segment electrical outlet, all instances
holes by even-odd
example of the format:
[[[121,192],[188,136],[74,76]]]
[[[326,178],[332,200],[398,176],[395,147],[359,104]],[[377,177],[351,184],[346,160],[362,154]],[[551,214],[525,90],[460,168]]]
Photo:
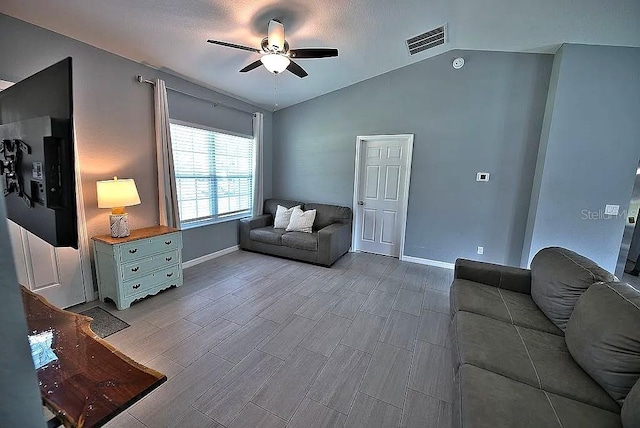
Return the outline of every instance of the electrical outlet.
[[[478,246],[477,249],[477,254],[482,255],[484,252],[484,247],[480,246]]]
[[[481,182],[488,182],[490,177],[490,173],[486,172],[478,172],[476,176],[476,181]]]

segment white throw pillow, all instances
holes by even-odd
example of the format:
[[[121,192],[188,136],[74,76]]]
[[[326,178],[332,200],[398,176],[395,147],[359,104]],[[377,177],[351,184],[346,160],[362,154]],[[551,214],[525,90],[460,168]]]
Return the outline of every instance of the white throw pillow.
[[[296,206],[288,209],[278,204],[274,221],[274,228],[282,229],[286,229],[288,227],[292,213],[295,208],[300,208],[300,206]]]
[[[312,233],[312,228],[315,218],[316,214],[316,210],[309,210],[304,212],[298,207],[294,207],[288,227],[285,230],[289,232],[294,231],[309,233]]]

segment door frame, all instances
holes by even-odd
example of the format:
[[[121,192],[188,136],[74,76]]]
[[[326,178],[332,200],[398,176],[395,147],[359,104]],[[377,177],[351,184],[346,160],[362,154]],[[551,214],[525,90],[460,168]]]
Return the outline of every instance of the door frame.
[[[352,211],[356,214],[358,205],[358,194],[360,186],[360,178],[362,155],[362,148],[365,142],[370,141],[386,141],[391,140],[405,144],[407,155],[405,161],[405,183],[404,190],[400,199],[402,209],[400,218],[401,228],[400,245],[398,258],[401,262],[404,258],[404,253],[406,226],[408,211],[408,201],[411,176],[411,168],[413,156],[414,134],[391,134],[387,135],[367,135],[357,136],[356,141],[355,165],[354,184]],[[357,246],[357,242],[356,235],[360,221],[358,214],[354,216],[354,233],[352,233],[351,251],[356,252],[360,251]]]
[[[96,300],[91,264],[91,249],[87,225],[81,174],[77,135],[75,131],[76,127],[75,121],[73,125],[74,133],[74,162],[75,176],[74,180],[76,188],[77,223],[78,239],[78,247],[80,262],[81,273],[83,280],[85,298],[85,302]]]

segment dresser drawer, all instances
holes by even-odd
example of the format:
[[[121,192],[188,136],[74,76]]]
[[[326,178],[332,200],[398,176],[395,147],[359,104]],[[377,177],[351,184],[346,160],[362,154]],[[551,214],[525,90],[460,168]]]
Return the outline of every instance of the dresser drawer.
[[[181,274],[181,270],[179,265],[174,265],[172,266],[138,278],[124,282],[123,287],[124,295],[127,297],[138,294],[162,284],[173,280],[178,281]]]
[[[177,287],[183,285],[181,248],[182,250],[182,236],[180,230],[165,226],[153,226],[144,228],[132,230],[130,236],[123,238],[114,238],[109,235],[101,235],[92,238],[94,242],[94,255],[100,301],[112,300],[119,310],[126,309],[135,301],[158,293],[163,290],[173,286]]]
[[[120,258],[122,262],[126,262],[136,260],[147,256],[172,250],[180,249],[180,235],[177,233],[172,233],[146,239],[142,239],[120,245]]]
[[[158,254],[141,259],[136,261],[123,264],[122,269],[122,277],[125,281],[141,277],[153,271],[174,265],[179,261],[180,253],[180,249]]]

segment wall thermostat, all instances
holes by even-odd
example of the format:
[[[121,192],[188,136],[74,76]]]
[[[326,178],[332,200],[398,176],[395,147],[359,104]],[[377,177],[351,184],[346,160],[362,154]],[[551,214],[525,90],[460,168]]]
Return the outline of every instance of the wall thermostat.
[[[453,60],[452,65],[454,69],[461,69],[464,65],[464,60],[462,57],[458,57]]]
[[[478,172],[476,177],[476,181],[481,182],[488,182],[489,180],[490,173],[486,172]]]

